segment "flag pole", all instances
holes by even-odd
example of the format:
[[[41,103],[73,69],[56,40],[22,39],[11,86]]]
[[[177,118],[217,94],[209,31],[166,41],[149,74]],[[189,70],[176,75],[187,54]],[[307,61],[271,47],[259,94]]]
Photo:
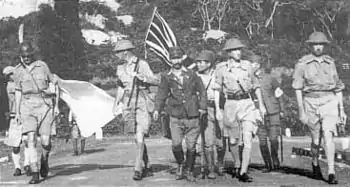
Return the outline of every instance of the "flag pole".
[[[146,36],[144,42],[145,57],[145,59],[147,59],[147,55],[146,44],[146,40],[149,34],[149,31],[154,18],[155,13],[157,9],[157,8],[155,5],[152,15],[151,20],[148,27],[146,34]]]

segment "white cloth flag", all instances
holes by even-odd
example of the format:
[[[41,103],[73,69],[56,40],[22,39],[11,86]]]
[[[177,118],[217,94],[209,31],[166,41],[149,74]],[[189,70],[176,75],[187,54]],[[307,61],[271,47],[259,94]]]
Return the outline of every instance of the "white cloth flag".
[[[107,93],[101,89],[88,82],[83,81],[71,80],[64,80],[60,79],[58,82],[61,92],[61,99],[65,101],[74,114],[78,126],[83,137],[88,137],[96,132],[96,139],[98,133],[101,132],[101,128],[115,118],[114,114],[112,113],[112,109],[114,101],[114,98]]]

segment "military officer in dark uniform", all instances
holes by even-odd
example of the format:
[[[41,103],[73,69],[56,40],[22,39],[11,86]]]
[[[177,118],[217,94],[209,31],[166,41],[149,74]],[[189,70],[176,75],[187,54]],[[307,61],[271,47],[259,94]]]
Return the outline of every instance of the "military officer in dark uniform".
[[[172,150],[178,165],[176,176],[177,181],[185,178],[183,168],[184,170],[184,154],[182,146],[182,142],[185,136],[187,149],[186,154],[186,165],[187,171],[185,172],[188,180],[192,181],[194,180],[193,171],[195,160],[196,150],[195,146],[200,132],[199,120],[202,115],[206,113],[207,107],[207,94],[201,78],[194,72],[184,67],[182,63],[184,54],[180,47],[174,47],[170,49],[170,57],[173,66],[169,73],[162,75],[160,85],[156,97],[155,106],[154,119],[158,120],[160,111],[162,111],[165,106],[166,101],[167,103],[166,111],[170,116],[170,124],[172,143]]]

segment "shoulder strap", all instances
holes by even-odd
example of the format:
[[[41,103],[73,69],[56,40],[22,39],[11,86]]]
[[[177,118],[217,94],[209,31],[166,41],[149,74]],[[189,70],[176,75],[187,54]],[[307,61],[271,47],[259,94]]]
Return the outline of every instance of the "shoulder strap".
[[[206,91],[207,91],[210,85],[213,78],[213,75],[214,71],[213,69],[210,75],[210,79],[207,86],[206,87]]]
[[[137,89],[136,87],[137,91],[137,96],[138,94],[138,89],[137,78],[135,77],[133,78],[132,89],[130,93],[129,99],[127,105],[128,106],[130,105],[131,99],[136,85]],[[140,61],[138,57],[137,60],[135,64],[134,71],[135,72],[137,73],[139,68],[139,61]]]

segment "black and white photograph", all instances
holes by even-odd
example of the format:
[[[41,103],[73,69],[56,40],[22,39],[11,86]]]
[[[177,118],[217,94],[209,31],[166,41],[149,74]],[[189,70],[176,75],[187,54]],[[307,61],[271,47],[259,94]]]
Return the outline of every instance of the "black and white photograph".
[[[166,186],[192,187],[203,186],[262,186],[275,187],[324,186],[350,186],[350,121],[347,117],[350,111],[350,0],[0,0],[0,186]]]

